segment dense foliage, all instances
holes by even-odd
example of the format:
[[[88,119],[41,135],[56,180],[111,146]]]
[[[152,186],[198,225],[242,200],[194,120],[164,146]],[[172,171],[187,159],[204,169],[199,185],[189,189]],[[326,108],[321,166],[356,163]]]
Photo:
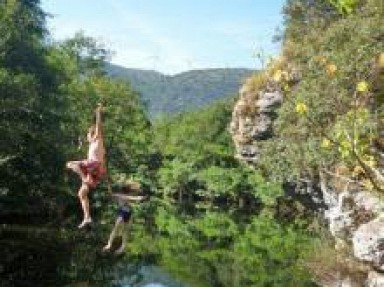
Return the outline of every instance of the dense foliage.
[[[194,110],[208,105],[213,102],[227,97],[237,92],[239,86],[245,78],[252,74],[252,70],[236,68],[218,69],[194,70],[178,74],[171,76],[152,71],[129,69],[109,64],[106,70],[111,77],[129,81],[134,89],[141,93],[142,99],[147,108],[149,117],[154,119],[171,114]]]
[[[128,172],[136,170],[143,158],[149,137],[149,123],[145,116],[137,94],[125,83],[103,76],[104,62],[108,57],[108,51],[94,40],[81,34],[76,34],[73,38],[60,43],[50,43],[45,27],[45,15],[39,6],[39,1],[22,1],[10,0],[0,2],[0,27],[3,36],[0,45],[0,88],[1,94],[0,129],[2,135],[0,145],[1,180],[0,193],[1,202],[20,201],[16,205],[4,205],[1,210],[20,209],[30,200],[39,203],[33,210],[43,212],[43,208],[37,208],[41,204],[52,207],[62,198],[66,198],[68,187],[64,181],[65,177],[64,169],[65,161],[85,158],[86,151],[78,147],[80,142],[84,141],[87,128],[92,123],[94,110],[97,103],[102,101],[106,106],[104,117],[110,171],[113,175],[123,170]],[[75,186],[69,187],[72,193]]]
[[[0,175],[1,181],[0,185],[1,197],[16,196],[20,197],[33,196],[41,196],[50,194],[56,184],[60,182],[60,168],[46,168],[51,166],[58,167],[62,166],[64,161],[63,152],[65,148],[62,141],[57,141],[61,136],[61,130],[60,121],[62,117],[61,107],[66,105],[66,101],[60,92],[60,79],[63,75],[63,71],[58,70],[49,60],[49,50],[44,41],[45,37],[44,12],[40,9],[38,1],[2,1],[0,7],[0,29],[2,36],[0,44],[0,90],[1,94],[0,127],[1,138],[0,147],[0,160],[1,164]]]
[[[232,111],[233,106],[232,102],[219,102],[199,111],[182,114],[156,123],[154,127],[154,146],[163,157],[161,166],[158,171],[159,190],[166,196],[173,195],[181,199],[186,196],[190,198],[200,199],[206,203],[219,203],[223,205],[237,205],[241,206],[249,204],[254,207],[258,203],[274,205],[274,200],[283,193],[278,184],[265,182],[260,173],[241,164],[233,157],[234,149],[228,129],[228,124]]]
[[[296,0],[288,2],[285,8],[286,30],[283,39],[283,58],[279,61],[288,62],[301,76],[301,80],[293,85],[278,77],[286,96],[284,104],[280,110],[275,129],[278,136],[265,144],[266,151],[265,164],[275,171],[275,176],[288,178],[307,177],[316,177],[319,171],[338,173],[362,182],[368,189],[383,190],[383,177],[380,171],[382,163],[379,154],[383,151],[382,138],[383,99],[384,91],[382,84],[383,76],[384,22],[382,1],[371,0],[363,1],[315,1]],[[284,68],[279,73],[287,73]]]
[[[196,286],[314,286],[299,259],[310,250],[311,237],[307,231],[298,229],[296,225],[278,222],[278,200],[284,196],[280,184],[266,181],[259,171],[241,164],[233,158],[234,149],[228,130],[228,124],[233,108],[232,102],[218,102],[199,111],[186,113],[154,123],[154,141],[152,149],[161,155],[160,163],[155,174],[157,183],[157,193],[160,198],[153,206],[144,208],[144,217],[151,218],[155,231],[154,244],[148,245],[139,243],[148,241],[148,235],[142,227],[137,227],[132,244],[132,252],[153,254],[159,264],[179,278]]]
[[[0,43],[0,131],[2,135],[0,143],[0,221],[5,224],[0,229],[0,242],[7,248],[0,262],[0,274],[10,284],[17,282],[34,284],[32,276],[43,277],[51,283],[57,277],[67,281],[90,281],[110,276],[111,266],[103,270],[106,263],[97,251],[101,245],[99,236],[106,236],[106,228],[94,229],[92,235],[75,234],[66,228],[76,214],[74,194],[80,183],[64,171],[65,161],[75,159],[82,159],[86,153],[85,135],[97,103],[104,103],[103,121],[108,163],[108,175],[115,181],[131,178],[141,181],[149,190],[153,198],[135,210],[135,221],[132,232],[132,252],[139,258],[153,255],[152,262],[188,281],[193,280],[202,286],[307,286],[311,286],[308,274],[300,268],[300,258],[307,249],[310,236],[296,225],[278,222],[278,209],[281,205],[283,192],[279,183],[266,180],[260,171],[241,164],[233,157],[234,151],[228,128],[233,106],[231,94],[237,90],[241,78],[250,72],[245,70],[228,70],[196,71],[173,77],[170,86],[149,84],[146,89],[158,96],[157,106],[161,112],[174,112],[206,105],[219,97],[226,97],[226,101],[217,102],[201,110],[189,112],[160,120],[151,125],[145,113],[138,95],[126,81],[112,79],[106,75],[104,63],[109,59],[109,51],[97,41],[80,33],[62,42],[52,42],[45,27],[45,17],[38,0],[0,0],[0,29],[2,36]],[[97,210],[96,221],[102,213],[104,223],[114,220],[115,214],[102,184],[92,198],[92,215]],[[42,221],[44,227],[31,226],[31,212],[43,215],[50,211],[50,217]],[[23,222],[12,216],[16,211],[25,216]],[[38,257],[41,270],[30,262]],[[53,232],[52,225],[59,222],[61,227]],[[54,274],[44,277],[44,269]],[[46,257],[55,261],[47,265]],[[196,82],[204,84],[192,89]],[[45,250],[54,246],[55,252]]]

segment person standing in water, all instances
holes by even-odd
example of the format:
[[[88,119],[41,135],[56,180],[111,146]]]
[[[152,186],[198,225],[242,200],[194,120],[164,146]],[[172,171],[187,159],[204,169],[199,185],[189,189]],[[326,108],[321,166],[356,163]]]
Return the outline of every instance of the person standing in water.
[[[90,207],[88,195],[90,190],[96,187],[106,172],[105,163],[105,151],[103,138],[101,114],[103,108],[101,104],[98,104],[95,113],[95,122],[89,129],[87,135],[87,140],[89,144],[87,159],[79,161],[71,161],[67,162],[66,167],[79,175],[82,182],[78,194],[83,213],[83,219],[78,227],[82,228],[93,222],[90,213]]]

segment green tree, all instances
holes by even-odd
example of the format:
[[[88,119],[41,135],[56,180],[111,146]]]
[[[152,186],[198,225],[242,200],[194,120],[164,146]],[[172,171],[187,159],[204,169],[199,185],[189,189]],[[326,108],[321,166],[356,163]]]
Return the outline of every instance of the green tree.
[[[62,142],[57,140],[61,137],[61,129],[60,124],[62,117],[61,108],[65,104],[65,100],[60,93],[58,80],[60,74],[48,59],[50,48],[46,46],[45,14],[41,9],[38,1],[22,1],[11,0],[1,1],[0,10],[0,29],[2,36],[0,43],[0,88],[2,96],[0,102],[0,131],[2,135],[0,143],[0,155],[2,166],[0,174],[1,182],[0,186],[3,195],[16,195],[21,197],[30,195],[49,196],[60,182],[61,167],[63,163],[62,151],[63,147]]]
[[[77,158],[84,157],[86,145],[80,145],[80,149],[77,149],[78,145],[85,142],[85,136],[89,125],[93,122],[94,110],[98,103],[104,103],[103,124],[110,174],[123,175],[136,173],[140,166],[145,166],[148,156],[148,146],[150,139],[150,124],[144,113],[144,110],[138,95],[127,82],[111,79],[105,74],[105,61],[110,57],[110,52],[100,43],[82,33],[76,33],[73,38],[55,44],[56,51],[51,56],[52,61],[64,71],[66,76],[60,88],[68,103],[66,110],[66,120],[63,127],[67,135],[66,141],[68,148],[66,158]]]
[[[266,168],[279,178],[294,179],[302,177],[316,179],[320,170],[333,173],[337,167],[344,166],[347,171],[344,176],[353,178],[368,188],[382,190],[384,181],[377,165],[380,151],[374,144],[380,137],[380,117],[383,107],[379,99],[382,91],[379,85],[375,85],[379,77],[376,61],[384,46],[377,36],[383,34],[383,13],[381,0],[359,1],[357,7],[360,13],[349,13],[341,16],[328,1],[321,1],[308,10],[304,9],[311,1],[289,1],[285,10],[287,23],[284,40],[283,55],[291,65],[295,66],[302,76],[302,80],[293,87],[286,89],[286,100],[280,110],[275,129],[277,137],[263,144],[266,155],[263,159]],[[347,1],[333,1],[343,5],[347,5]],[[320,12],[330,8],[329,14]]]

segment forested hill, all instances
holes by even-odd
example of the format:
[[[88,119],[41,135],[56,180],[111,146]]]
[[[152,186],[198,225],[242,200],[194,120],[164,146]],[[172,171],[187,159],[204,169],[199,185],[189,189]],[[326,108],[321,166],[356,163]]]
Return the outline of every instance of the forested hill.
[[[154,71],[130,69],[111,64],[107,64],[107,73],[114,78],[127,79],[131,84],[142,96],[142,100],[145,104],[151,118],[156,118],[166,114],[182,112],[205,106],[221,98],[234,95],[238,90],[244,79],[251,75],[254,71],[247,69],[237,68],[217,69],[195,70],[185,72],[171,76]]]

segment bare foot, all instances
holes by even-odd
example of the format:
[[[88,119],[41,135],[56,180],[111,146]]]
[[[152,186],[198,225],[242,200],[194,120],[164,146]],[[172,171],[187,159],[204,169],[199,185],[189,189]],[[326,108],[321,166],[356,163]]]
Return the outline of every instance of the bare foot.
[[[80,229],[81,229],[92,223],[92,219],[90,218],[86,219],[84,219],[82,223],[77,227]]]
[[[103,247],[103,251],[110,251],[111,247],[110,243],[109,245],[108,243],[107,245]]]
[[[123,253],[124,253],[125,249],[125,247],[123,244],[120,248],[115,251],[115,254],[119,255]]]

